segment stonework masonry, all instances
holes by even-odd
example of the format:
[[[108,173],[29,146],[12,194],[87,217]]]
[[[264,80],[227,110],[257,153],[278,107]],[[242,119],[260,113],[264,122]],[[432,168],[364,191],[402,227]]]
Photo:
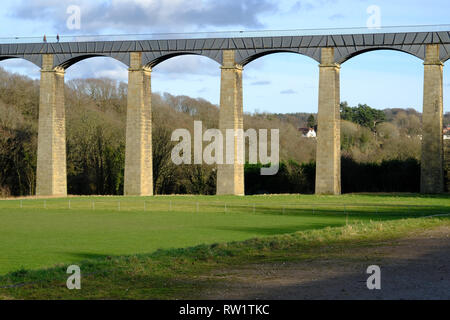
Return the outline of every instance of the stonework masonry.
[[[341,192],[341,184],[340,129],[340,66],[335,63],[334,54],[334,48],[323,48],[320,69],[319,92],[318,123],[318,129],[316,159],[317,164],[316,171],[316,194],[322,194],[339,195]]]
[[[127,124],[126,131],[126,150],[125,161],[124,194],[130,196],[153,196],[152,148],[152,121],[151,98],[151,69],[142,65],[142,54],[137,52],[130,55],[130,64],[128,86]]]
[[[67,196],[66,142],[65,121],[64,86],[64,70],[60,68],[53,68],[53,55],[47,54],[42,56],[42,65],[40,87],[39,121],[37,163],[36,195],[41,196]]]
[[[231,50],[223,51],[223,63],[221,69],[221,88],[219,128],[222,132],[226,137],[225,129],[243,129],[243,106],[242,67],[235,63],[235,52]],[[217,195],[244,195],[244,165],[238,163],[238,141],[239,137],[235,137],[234,146],[235,163],[231,165],[227,164],[218,165],[217,178]]]
[[[367,49],[404,49],[388,43],[406,43],[417,57],[424,58],[424,76],[423,129],[421,169],[421,192],[427,194],[442,193],[444,189],[444,175],[449,186],[449,170],[448,141],[445,147],[445,171],[444,167],[443,116],[443,61],[449,60],[447,54],[450,49],[450,42],[440,43],[442,38],[433,33],[424,33],[410,39],[418,44],[408,44],[409,38],[402,34],[368,37],[354,37],[344,37],[318,36],[311,39],[291,37],[290,42],[276,37],[262,43],[257,39],[251,40],[254,46],[265,46],[255,53],[247,48],[250,43],[248,38],[244,43],[225,41],[214,50],[201,50],[200,55],[205,52],[222,63],[219,129],[225,134],[226,129],[243,129],[243,98],[242,75],[244,65],[265,54],[265,50],[297,44],[298,53],[310,54],[321,63],[320,68],[317,147],[316,194],[340,195],[341,191],[340,134],[340,63],[348,60],[360,51],[353,52],[355,41],[367,45]],[[36,192],[38,196],[67,196],[65,115],[64,96],[64,69],[93,54],[89,51],[99,48],[85,45],[55,44],[61,52],[55,53],[53,46],[29,45],[3,45],[0,53],[9,57],[27,57],[42,68],[41,73]],[[124,191],[125,195],[142,196],[153,196],[151,81],[151,67],[171,57],[179,50],[183,53],[199,50],[196,45],[216,47],[216,41],[168,41],[169,53],[164,50],[157,54],[144,44],[136,42],[133,51],[130,46],[123,47],[123,52],[115,52],[114,57],[129,65]],[[240,136],[236,134],[234,142],[235,164],[218,165],[217,178],[217,195],[244,195],[244,165],[238,162]],[[329,46],[340,43],[344,44],[348,53]],[[376,43],[386,41],[385,47],[377,47]],[[311,44],[303,48],[303,39]],[[108,43],[102,43],[104,52],[108,47]],[[83,49],[80,56],[71,54]],[[182,51],[183,47],[193,47],[187,51]],[[64,52],[68,47],[72,50],[70,54]]]
[[[443,64],[439,59],[439,45],[427,45],[426,50],[426,56],[424,66],[424,95],[422,128],[423,132],[422,145],[421,170],[421,192],[427,194],[443,193],[444,189],[443,156]]]

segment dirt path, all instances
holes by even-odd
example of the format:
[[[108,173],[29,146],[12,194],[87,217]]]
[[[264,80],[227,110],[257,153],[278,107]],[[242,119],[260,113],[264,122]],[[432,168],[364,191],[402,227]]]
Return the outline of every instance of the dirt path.
[[[214,272],[213,277],[225,280],[220,286],[207,291],[200,297],[206,299],[276,299],[291,300],[320,299],[450,299],[450,227],[443,227],[405,238],[395,242],[376,247],[345,250],[332,258],[292,263],[274,263],[258,265],[251,265],[233,270],[219,270]],[[374,291],[367,290],[366,281],[369,276],[365,272],[369,265],[377,265],[381,267],[381,274],[382,289]]]

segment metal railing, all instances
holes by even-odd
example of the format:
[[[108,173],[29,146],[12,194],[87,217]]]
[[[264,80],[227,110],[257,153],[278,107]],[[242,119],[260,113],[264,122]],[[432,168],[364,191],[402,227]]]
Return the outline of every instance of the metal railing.
[[[430,32],[446,32],[450,31],[450,24],[445,24],[441,25],[423,25],[401,26],[389,26],[377,28],[358,27],[352,28],[332,28],[310,29],[276,30],[260,30],[228,31],[197,32],[175,33],[160,33],[138,34],[119,34],[97,35],[61,35],[58,42],[56,35],[46,35],[46,39],[48,43],[66,42],[83,42],[106,41],[127,41],[150,40],[200,39],[235,38],[264,37],[304,36],[329,35],[368,34],[391,33]],[[44,39],[44,35],[37,37],[23,37],[19,36],[15,37],[0,37],[0,44],[37,43],[42,43]]]

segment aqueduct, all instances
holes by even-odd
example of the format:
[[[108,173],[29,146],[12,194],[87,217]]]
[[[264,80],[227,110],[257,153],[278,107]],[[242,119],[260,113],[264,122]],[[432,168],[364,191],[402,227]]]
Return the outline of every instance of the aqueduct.
[[[422,193],[442,193],[444,188],[442,125],[443,127],[443,63],[450,58],[450,32],[421,32],[387,33],[376,32],[360,34],[245,37],[161,40],[60,42],[56,43],[18,43],[0,44],[0,61],[12,58],[22,58],[32,62],[41,68],[36,195],[45,196],[67,196],[65,118],[64,95],[64,70],[83,59],[99,56],[113,57],[129,67],[125,170],[125,195],[147,196],[153,194],[152,160],[151,77],[152,68],[164,61],[176,56],[190,54],[206,56],[221,64],[220,130],[243,128],[243,109],[242,76],[244,65],[262,56],[278,52],[291,52],[305,55],[319,62],[320,79],[319,84],[318,127],[316,185],[316,194],[341,194],[340,169],[340,65],[355,56],[372,50],[397,50],[413,55],[424,61],[424,87],[421,188]],[[244,165],[236,163],[232,165],[218,165],[217,195],[244,195]]]

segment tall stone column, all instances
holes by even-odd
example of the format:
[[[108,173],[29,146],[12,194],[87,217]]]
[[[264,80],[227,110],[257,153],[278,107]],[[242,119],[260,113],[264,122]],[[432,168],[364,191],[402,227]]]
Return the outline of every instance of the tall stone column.
[[[126,133],[126,144],[124,194],[128,196],[149,196],[153,195],[152,149],[152,121],[151,98],[151,69],[142,65],[142,60],[141,53],[134,52],[130,54],[130,64],[128,86],[127,124]]]
[[[340,66],[335,63],[334,54],[334,48],[322,48],[320,70],[319,96],[318,117],[318,130],[316,160],[316,194],[322,194],[339,195],[341,192],[341,161],[340,138]]]
[[[64,70],[61,68],[53,68],[53,55],[45,54],[42,58],[42,65],[40,87],[40,97],[39,116],[38,139],[37,166],[36,193],[39,196],[58,196],[63,197],[67,196],[66,142],[65,121],[64,84]]]
[[[242,66],[236,64],[235,59],[235,52],[231,50],[223,51],[223,64],[221,68],[221,84],[220,113],[219,128],[222,132],[224,137],[226,137],[226,130],[231,129],[236,130],[243,129],[243,105]],[[238,150],[241,137],[235,133],[234,142],[234,164],[219,164],[217,174],[217,195],[245,195],[244,184],[244,165],[238,161]],[[225,148],[224,153],[224,163],[226,160],[227,150]]]
[[[421,168],[421,192],[427,194],[443,193],[444,189],[443,158],[443,64],[440,60],[439,55],[439,45],[427,45],[426,50],[426,56],[424,66],[424,97],[422,127],[422,145]]]

